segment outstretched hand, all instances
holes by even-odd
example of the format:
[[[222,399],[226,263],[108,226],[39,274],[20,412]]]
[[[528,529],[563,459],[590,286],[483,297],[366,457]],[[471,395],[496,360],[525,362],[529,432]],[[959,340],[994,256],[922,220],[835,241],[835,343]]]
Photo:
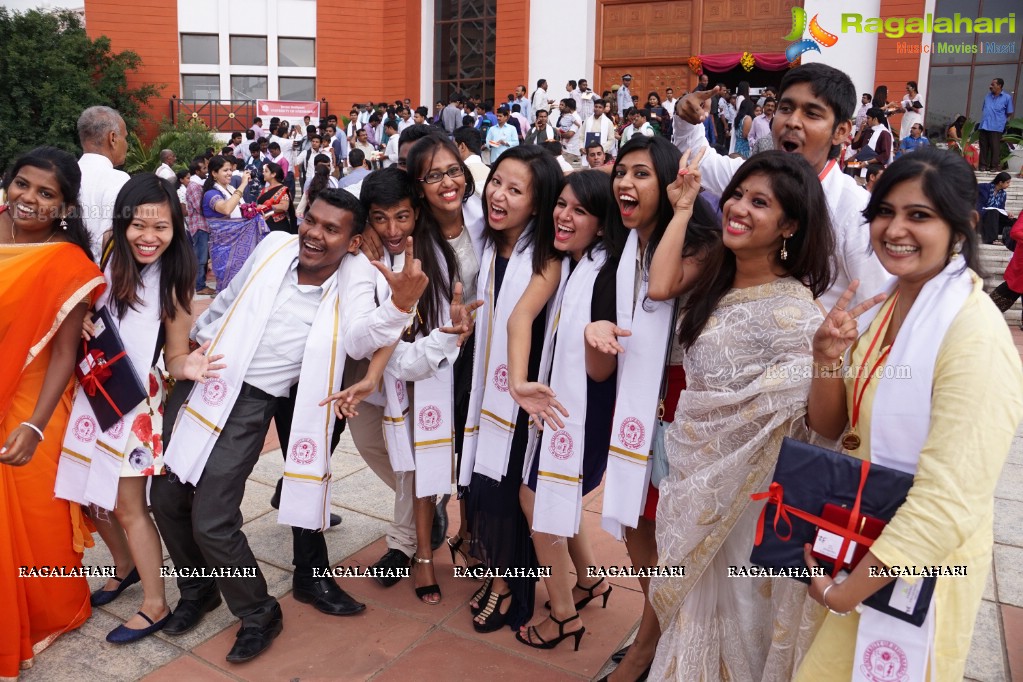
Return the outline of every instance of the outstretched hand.
[[[691,124],[700,124],[708,117],[708,104],[713,97],[721,92],[720,87],[716,86],[709,90],[692,92],[682,99],[680,104],[676,104],[676,110],[680,118]]]
[[[186,357],[181,371],[185,379],[204,384],[207,379],[219,378],[219,370],[226,368],[225,364],[218,362],[224,358],[223,354],[211,356],[205,355],[212,342],[207,341]]]
[[[674,182],[666,188],[669,200],[677,211],[691,211],[700,192],[701,176],[699,165],[707,150],[707,146],[698,150],[693,157],[691,148],[685,152],[679,162],[679,170]]]
[[[614,355],[625,352],[624,347],[618,342],[618,338],[631,336],[631,331],[621,328],[609,321],[598,321],[589,323],[585,328],[584,337],[587,345],[603,353]]]
[[[559,429],[565,426],[560,416],[569,417],[567,410],[556,399],[556,394],[550,387],[538,382],[526,382],[517,386],[510,386],[510,392],[513,398],[522,409],[527,412],[539,430],[543,430],[544,426],[551,425]]]
[[[376,390],[377,382],[369,378],[365,378],[346,389],[332,394],[320,402],[319,406],[324,406],[333,401],[334,403],[333,410],[338,419],[357,417],[358,413],[355,407]]]
[[[859,280],[853,280],[832,309],[814,335],[812,345],[814,359],[820,363],[836,362],[843,357],[846,351],[855,341],[858,336],[857,318],[863,313],[885,300],[886,294],[882,293],[862,302],[851,309],[847,309],[852,300],[859,285]]]
[[[422,263],[414,257],[413,237],[409,236],[406,241],[405,258],[401,271],[397,272],[392,271],[388,266],[379,260],[373,260],[372,264],[379,270],[387,282],[391,292],[391,297],[395,306],[402,310],[409,310],[415,307],[420,297],[425,290],[429,282],[427,275],[423,272]]]

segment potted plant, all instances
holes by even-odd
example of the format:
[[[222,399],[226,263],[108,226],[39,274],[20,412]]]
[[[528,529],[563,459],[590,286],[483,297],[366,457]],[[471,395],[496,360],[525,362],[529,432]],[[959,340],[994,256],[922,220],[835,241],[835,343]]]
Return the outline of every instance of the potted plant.
[[[1002,143],[1006,145],[1006,152],[1001,161],[1008,164],[1007,170],[1010,174],[1018,175],[1023,167],[1023,118],[1014,118],[1007,123],[1005,133],[1002,137]]]

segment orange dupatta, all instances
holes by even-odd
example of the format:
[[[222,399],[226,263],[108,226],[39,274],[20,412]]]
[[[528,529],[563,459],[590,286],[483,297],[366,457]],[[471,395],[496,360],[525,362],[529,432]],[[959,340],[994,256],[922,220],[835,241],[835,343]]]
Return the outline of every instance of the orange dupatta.
[[[61,242],[48,244],[0,245],[0,348],[4,349],[5,362],[0,365],[0,420],[6,414],[23,371],[49,342],[72,309],[85,299],[93,303],[106,288],[102,273],[77,245]]]

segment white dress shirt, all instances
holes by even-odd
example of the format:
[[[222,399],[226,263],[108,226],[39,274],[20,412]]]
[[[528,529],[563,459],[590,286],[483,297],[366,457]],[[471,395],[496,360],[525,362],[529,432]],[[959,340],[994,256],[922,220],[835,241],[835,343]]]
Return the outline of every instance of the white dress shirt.
[[[156,169],[155,173],[158,177],[172,182],[176,180],[176,175],[173,169],[167,163],[163,163]]]
[[[852,306],[885,290],[892,276],[883,269],[875,254],[870,249],[869,227],[861,214],[871,197],[866,190],[858,186],[853,178],[841,172],[836,166],[832,168],[822,182],[836,244],[832,262],[836,278],[831,288],[819,298],[825,310],[830,311],[854,278],[860,281]],[[702,186],[715,194],[721,194],[745,159],[722,156],[709,149],[700,164]],[[694,125],[682,121],[684,137],[679,140],[679,148],[684,151],[688,149],[695,151],[708,146],[703,124]]]
[[[602,115],[598,120],[595,116],[591,116],[587,119],[580,132],[581,136],[581,144],[585,145],[586,141],[587,133],[599,133],[601,144],[604,150],[605,154],[611,154],[615,140],[614,133],[614,124],[606,115]],[[582,153],[586,153],[584,148]]]
[[[277,397],[287,396],[290,389],[299,380],[306,342],[323,294],[322,286],[298,284],[298,259],[296,256],[275,298],[270,316],[244,377],[244,382]],[[224,291],[220,292],[207,310],[196,321],[191,336],[200,344],[212,339],[214,322],[224,315],[252,275],[253,260],[249,258]]]
[[[344,258],[339,275],[339,287],[344,293],[345,305],[341,308],[340,329],[347,354],[355,360],[369,359],[376,350],[393,344],[412,322],[414,313],[405,314],[394,306],[382,275],[362,253]],[[453,363],[460,351],[457,345],[458,336],[434,330],[427,336],[412,342],[400,341],[387,365],[387,371],[403,381],[416,381],[433,376],[444,363]],[[386,403],[382,391],[376,391],[365,400],[380,407]],[[400,270],[404,260],[404,254],[393,257],[393,270]],[[377,289],[388,292],[385,301],[378,301]],[[385,262],[392,258],[385,255]]]
[[[93,153],[84,153],[78,163],[82,174],[79,201],[83,216],[83,221],[90,235],[92,252],[97,263],[99,262],[102,248],[103,235],[111,229],[115,201],[120,190],[130,177],[127,173],[115,169],[110,159],[102,155]]]

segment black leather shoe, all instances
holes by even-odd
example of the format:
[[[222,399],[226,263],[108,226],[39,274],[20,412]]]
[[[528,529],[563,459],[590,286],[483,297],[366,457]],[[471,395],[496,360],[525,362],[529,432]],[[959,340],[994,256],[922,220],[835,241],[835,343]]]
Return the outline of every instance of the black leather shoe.
[[[279,478],[276,485],[274,494],[272,496],[270,502],[271,507],[275,509],[279,509],[280,501],[282,492],[283,478]]]
[[[205,614],[217,608],[222,602],[221,595],[215,589],[206,597],[200,600],[188,599],[181,599],[161,631],[166,634],[174,636],[183,634],[195,628],[201,621]]]
[[[267,649],[273,641],[283,630],[283,615],[279,605],[277,605],[272,620],[265,626],[244,626],[239,630],[234,644],[226,657],[227,662],[239,663],[251,660]]]
[[[334,527],[341,524],[343,518],[339,514],[331,513],[330,518],[329,527]]]
[[[405,572],[398,569],[408,569],[411,565],[411,558],[398,549],[390,549],[371,567],[380,571],[390,572],[390,575],[386,575],[374,576],[374,579],[384,587],[389,587],[399,582],[401,578],[405,576]]]
[[[443,495],[437,504],[431,531],[431,545],[433,550],[437,550],[444,542],[448,528],[448,517],[446,507],[451,495]]]
[[[312,580],[293,580],[293,597],[300,602],[310,604],[319,611],[328,615],[345,616],[355,615],[366,609],[365,605],[357,601],[339,587],[331,577]]]

